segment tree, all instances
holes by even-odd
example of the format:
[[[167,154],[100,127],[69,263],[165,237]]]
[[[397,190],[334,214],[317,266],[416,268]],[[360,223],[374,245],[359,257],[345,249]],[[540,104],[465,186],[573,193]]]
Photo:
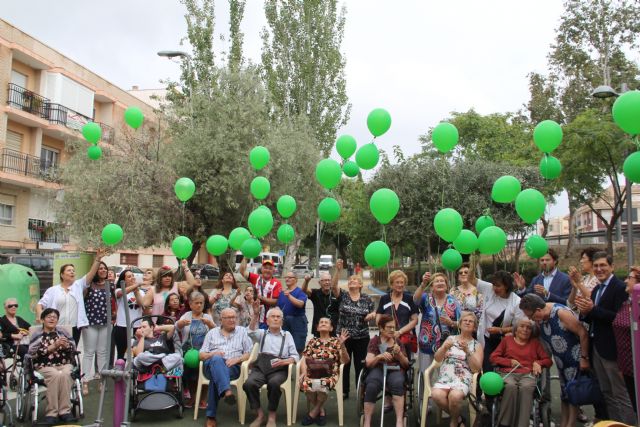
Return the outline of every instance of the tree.
[[[243,34],[240,29],[240,25],[243,17],[246,0],[229,0],[230,12],[230,32],[231,46],[229,54],[229,67],[232,72],[238,72],[243,63],[243,56],[242,52],[243,40]]]
[[[277,120],[282,116],[293,117],[302,114],[306,116],[313,131],[318,149],[328,156],[335,140],[337,129],[348,121],[350,107],[347,102],[346,85],[344,74],[345,61],[340,50],[344,32],[345,8],[337,14],[337,0],[320,1],[316,0],[266,0],[264,7],[268,26],[262,32],[263,45],[262,58],[262,76],[269,93],[271,102],[278,108],[273,117]]]

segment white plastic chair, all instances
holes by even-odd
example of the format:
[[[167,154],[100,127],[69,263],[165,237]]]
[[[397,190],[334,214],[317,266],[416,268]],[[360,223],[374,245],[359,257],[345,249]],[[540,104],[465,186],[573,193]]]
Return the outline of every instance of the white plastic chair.
[[[420,427],[426,427],[428,403],[431,396],[431,377],[434,371],[440,367],[441,363],[434,360],[430,366],[423,372],[423,380],[424,388],[422,396]],[[478,372],[473,375],[469,395],[466,396],[465,400],[467,401],[469,408],[469,425],[474,425],[476,414],[475,408],[469,401],[470,395],[475,395],[476,391],[478,376]],[[434,403],[433,409],[435,410],[436,418],[436,423],[440,424],[442,416],[442,410]]]
[[[290,426],[292,422],[292,387],[291,387],[293,368],[293,364],[288,365],[288,374],[286,379],[280,386],[284,396],[287,416],[287,426]],[[253,348],[248,362],[251,363],[258,359],[259,345],[256,343]],[[240,417],[240,422],[243,426],[245,424],[246,404],[244,404],[244,409]],[[261,390],[267,390],[267,386],[265,383],[261,388]],[[246,394],[243,393],[245,401],[246,401]],[[244,380],[245,382],[248,377],[248,373],[247,376]]]
[[[230,381],[230,385],[237,388],[236,389],[238,411],[239,419],[244,420],[246,401],[246,396],[242,387],[242,386],[248,375],[249,360],[242,362],[239,377],[235,380]],[[194,415],[193,419],[197,421],[199,409],[199,404],[201,396],[202,388],[205,385],[209,385],[210,381],[206,377],[203,372],[203,361],[200,361],[199,366],[199,370],[198,381],[196,389],[196,395],[194,405]],[[252,353],[257,346],[257,344],[253,345]]]
[[[338,426],[344,426],[343,392],[342,394],[344,364],[340,364],[339,375],[338,380],[335,386],[334,391],[336,394],[338,410]],[[300,391],[299,383],[301,366],[304,360],[303,356],[296,366],[296,374],[295,389],[293,401],[293,418],[292,422],[296,424],[298,406]],[[307,400],[307,410],[310,408]]]

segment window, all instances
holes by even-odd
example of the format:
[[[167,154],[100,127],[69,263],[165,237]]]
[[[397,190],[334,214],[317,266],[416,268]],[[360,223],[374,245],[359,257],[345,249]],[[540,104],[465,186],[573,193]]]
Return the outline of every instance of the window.
[[[152,266],[154,268],[161,268],[164,264],[164,256],[162,255],[153,255]]]
[[[554,231],[554,227],[553,224],[550,224],[549,226],[549,230],[550,232]]]
[[[0,194],[0,225],[14,225],[15,209],[15,196],[10,195]]]
[[[635,222],[633,223],[638,222],[638,209],[636,208],[632,208],[632,221]],[[627,223],[627,215],[626,208],[624,208],[621,217],[623,223]]]
[[[11,83],[26,89],[27,87],[27,75],[26,75],[14,70],[11,70]]]
[[[131,254],[121,253],[120,256],[120,264],[125,265],[137,265],[138,263],[138,254]]]
[[[42,172],[46,172],[50,169],[55,169],[58,165],[59,151],[50,147],[42,146],[41,151],[41,165],[40,167]]]
[[[21,150],[22,142],[23,138],[23,134],[9,130],[7,130],[6,143],[5,148],[15,151],[20,152]]]

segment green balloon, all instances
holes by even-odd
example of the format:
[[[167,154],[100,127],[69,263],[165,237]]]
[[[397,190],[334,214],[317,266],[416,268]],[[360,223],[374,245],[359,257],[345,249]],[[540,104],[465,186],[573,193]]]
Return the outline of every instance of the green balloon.
[[[142,111],[139,107],[133,106],[126,109],[124,114],[125,120],[128,125],[134,129],[138,128],[142,125],[144,118]]]
[[[507,241],[507,237],[504,231],[500,228],[496,226],[489,226],[481,232],[478,238],[478,250],[483,254],[493,255],[499,253],[506,245]]]
[[[214,256],[218,256],[223,254],[227,251],[228,245],[228,241],[225,236],[219,235],[212,235],[207,239],[206,244],[206,248],[209,253]]]
[[[543,215],[546,208],[546,201],[543,195],[538,190],[532,189],[525,189],[517,197],[515,202],[516,212],[525,223],[530,224],[536,223],[541,217]]]
[[[283,195],[278,199],[277,204],[277,210],[281,217],[286,219],[292,216],[295,212],[297,208],[296,201],[292,196],[288,195]]]
[[[640,152],[634,152],[628,156],[624,162],[623,166],[623,170],[624,174],[631,182],[636,183],[640,183]]]
[[[173,254],[180,259],[184,259],[188,258],[192,251],[193,245],[191,241],[188,237],[184,236],[177,236],[173,241],[171,246]]]
[[[545,255],[548,251],[548,244],[546,240],[542,237],[538,235],[531,235],[526,241],[525,246],[525,250],[531,258],[539,258]]]
[[[295,232],[292,226],[288,224],[281,224],[277,231],[277,239],[281,242],[285,244],[287,244],[294,240],[295,236]]]
[[[200,362],[199,357],[199,351],[194,348],[190,348],[184,355],[184,366],[185,366],[192,369],[197,369],[199,365]]]
[[[546,154],[541,160],[539,167],[541,176],[542,176],[546,179],[555,179],[559,177],[562,171],[562,165],[560,161],[556,157]]]
[[[111,246],[118,244],[123,238],[123,231],[120,225],[116,224],[107,224],[103,229],[101,234],[102,240],[106,245]]]
[[[453,241],[453,245],[456,250],[463,254],[470,254],[476,251],[478,247],[478,239],[475,233],[474,234],[471,230],[463,229],[460,233],[458,237]]]
[[[534,142],[541,151],[545,153],[550,153],[558,147],[562,141],[563,133],[561,126],[553,120],[546,120],[541,122],[535,127],[533,135]]]
[[[248,217],[248,227],[252,234],[258,238],[263,237],[269,233],[273,227],[273,217],[270,210],[264,209],[260,207],[254,210]]]
[[[462,256],[457,250],[453,249],[448,249],[442,254],[441,261],[442,265],[446,270],[451,271],[455,271],[461,266],[463,261]]]
[[[367,118],[367,126],[369,130],[374,137],[380,136],[387,132],[391,125],[391,117],[387,110],[381,108],[377,108],[370,112]]]
[[[262,245],[257,239],[253,238],[247,238],[243,243],[240,249],[245,258],[254,258],[258,256],[262,250]]]
[[[379,160],[379,152],[377,146],[373,143],[369,143],[364,145],[357,151],[355,159],[356,159],[356,162],[360,169],[369,170],[374,168],[377,164]]]
[[[270,191],[270,183],[268,179],[262,176],[258,176],[253,179],[250,185],[250,192],[257,200],[261,200],[265,199],[268,195]]]
[[[102,151],[100,147],[97,145],[92,145],[88,147],[87,152],[88,157],[92,160],[96,160],[100,159],[102,155]]]
[[[343,165],[342,169],[344,173],[347,177],[353,178],[359,174],[360,170],[357,163],[353,161],[346,161]]]
[[[367,264],[375,268],[379,268],[385,266],[388,262],[390,258],[390,250],[386,243],[382,241],[374,241],[369,244],[366,248],[364,254]]]
[[[374,217],[382,224],[388,224],[397,215],[400,205],[399,198],[395,192],[385,187],[374,192],[370,199],[370,209]]]
[[[446,153],[450,151],[457,145],[459,138],[459,133],[456,127],[450,123],[444,122],[439,124],[433,129],[431,138],[435,147],[442,153]]]
[[[355,138],[350,135],[341,135],[336,141],[336,149],[338,153],[343,159],[347,159],[352,156],[355,152],[357,148],[357,144]]]
[[[623,131],[629,134],[634,135],[640,134],[640,91],[636,90],[626,92],[617,98],[612,108],[612,113],[614,121]]]
[[[326,223],[330,223],[335,222],[339,218],[341,210],[340,206],[337,200],[333,198],[324,198],[319,204],[317,210],[319,218]]]
[[[323,159],[317,164],[316,169],[316,178],[323,187],[327,189],[332,189],[336,187],[340,182],[342,174],[342,170],[339,163],[332,159]]]
[[[451,208],[447,208],[439,210],[434,219],[434,227],[436,232],[441,238],[447,242],[453,242],[459,235],[463,227],[463,221],[461,215],[455,210]]]
[[[85,139],[89,142],[93,144],[97,143],[101,137],[102,130],[99,124],[92,122],[90,122],[85,124],[82,128],[82,133]]]
[[[35,321],[35,308],[40,298],[40,282],[35,271],[28,267],[21,265],[12,263],[0,265],[0,283],[3,283],[0,287],[0,301],[5,301],[9,298],[15,298],[18,304],[17,315],[33,325]],[[5,314],[2,310],[0,314]],[[2,424],[8,425],[7,422]]]
[[[508,174],[497,179],[494,183],[491,196],[494,201],[498,203],[509,203],[513,202],[521,191],[521,182],[516,178]]]
[[[270,154],[267,148],[262,146],[255,146],[251,151],[249,155],[249,159],[251,164],[254,169],[259,170],[263,169],[268,163],[270,159]]]
[[[495,396],[501,393],[504,387],[504,382],[502,377],[498,373],[494,372],[487,372],[483,373],[480,379],[480,386],[484,393],[489,396]]]
[[[484,229],[491,226],[495,226],[495,222],[494,221],[491,217],[487,215],[479,216],[475,223],[475,227],[477,234],[481,233]]]
[[[192,198],[194,194],[196,189],[195,184],[191,179],[186,177],[182,177],[177,180],[174,186],[174,190],[177,197],[180,201],[185,202]]]
[[[242,243],[246,240],[250,238],[250,232],[246,228],[242,227],[238,227],[233,229],[229,235],[229,246],[234,250],[240,250]]]

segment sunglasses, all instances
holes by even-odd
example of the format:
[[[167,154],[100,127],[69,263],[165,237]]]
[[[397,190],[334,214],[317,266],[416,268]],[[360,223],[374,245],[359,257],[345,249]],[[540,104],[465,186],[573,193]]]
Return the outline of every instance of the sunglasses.
[[[10,304],[5,307],[9,308],[17,308],[20,306],[17,304]]]

